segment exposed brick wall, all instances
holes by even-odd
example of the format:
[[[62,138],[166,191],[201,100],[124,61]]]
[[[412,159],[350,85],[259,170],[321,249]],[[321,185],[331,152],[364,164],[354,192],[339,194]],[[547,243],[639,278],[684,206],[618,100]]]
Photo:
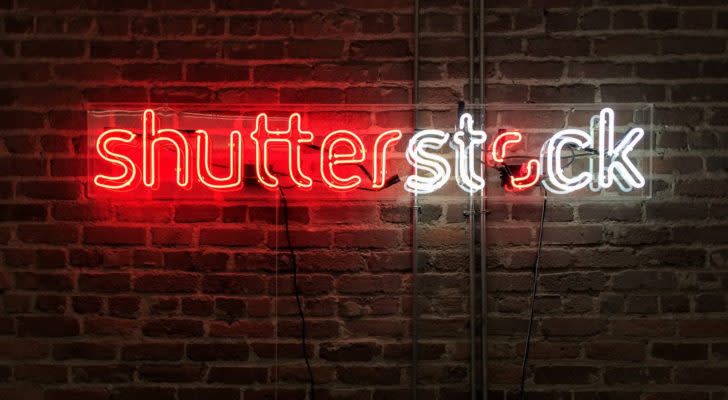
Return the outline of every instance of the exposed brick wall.
[[[250,202],[117,202],[86,199],[85,102],[364,103],[407,103],[412,98],[413,1],[347,0],[195,1],[117,0],[74,1],[0,0],[3,33],[0,39],[0,291],[0,397],[10,399],[270,399],[275,388],[273,343],[278,339],[280,398],[302,398],[306,376],[298,340],[298,325],[286,255],[277,258],[282,272],[275,280],[275,238],[280,232],[275,205]],[[531,399],[674,399],[725,400],[728,396],[728,271],[727,176],[728,138],[728,7],[723,0],[487,0],[487,99],[491,102],[655,102],[656,151],[654,197],[647,201],[615,204],[554,202],[548,207],[536,323],[527,380]],[[299,262],[315,374],[322,398],[380,399],[405,398],[409,391],[411,278],[409,206],[384,202],[346,205],[292,203],[292,234]],[[425,305],[445,318],[423,323],[421,398],[467,398],[467,238],[461,204],[433,204],[422,208],[423,293]],[[540,204],[490,204],[489,369],[492,400],[511,398],[519,382]],[[467,92],[467,2],[422,1],[421,101],[455,103]]]

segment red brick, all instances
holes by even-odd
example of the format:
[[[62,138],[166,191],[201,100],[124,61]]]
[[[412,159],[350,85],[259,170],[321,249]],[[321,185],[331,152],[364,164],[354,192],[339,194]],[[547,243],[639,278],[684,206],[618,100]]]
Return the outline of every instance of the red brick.
[[[610,342],[602,342],[598,343],[591,343],[586,346],[586,356],[591,359],[605,360],[641,361],[645,359],[645,348],[644,344],[640,343]]]
[[[194,28],[196,36],[219,36],[225,33],[225,18],[199,17]]]
[[[249,348],[247,344],[235,343],[191,343],[187,345],[187,356],[190,360],[201,361],[229,360],[236,361],[244,361],[248,360],[249,354]]]
[[[137,87],[123,87],[116,86],[112,87],[95,87],[84,90],[84,96],[87,101],[94,102],[130,102],[128,101],[145,102],[148,100],[147,92],[145,88]]]
[[[282,88],[280,94],[281,103],[327,103],[331,104],[342,103],[344,102],[344,93],[342,90],[333,88],[309,88],[305,89],[287,88]]]
[[[321,358],[331,361],[371,361],[374,357],[379,356],[382,352],[382,347],[376,343],[372,342],[358,342],[341,344],[333,342],[321,343],[320,354]]]
[[[210,368],[208,379],[208,382],[213,383],[233,384],[240,385],[246,385],[258,383],[265,383],[268,379],[268,369],[264,367],[244,367],[216,366]]]
[[[80,197],[82,188],[78,183],[74,182],[50,181],[28,181],[24,182],[19,182],[17,188],[18,195],[34,199],[75,200]]]
[[[235,246],[254,246],[263,242],[265,236],[263,230],[251,229],[221,228],[217,229],[213,228],[204,228],[200,230],[199,239],[201,245]]]
[[[606,328],[606,321],[598,319],[576,318],[550,318],[542,320],[541,329],[546,336],[592,336],[604,332]]]
[[[220,44],[212,41],[162,41],[157,44],[158,53],[161,59],[215,59],[220,51]]]
[[[338,253],[330,251],[324,251],[322,252],[298,252],[298,266],[301,271],[314,272],[334,271],[338,272],[343,271],[359,271],[364,269],[366,265],[364,259],[361,255],[348,253]]]
[[[651,319],[633,319],[615,320],[611,321],[612,329],[613,334],[634,337],[647,337],[672,336],[675,331],[675,324],[670,320],[650,318]]]
[[[401,378],[400,373],[400,369],[395,367],[378,367],[356,366],[341,366],[337,368],[337,375],[342,382],[353,384],[388,385],[399,384]]]
[[[36,388],[25,386],[23,387],[6,387],[0,388],[0,396],[7,400],[39,400],[44,399],[43,394],[43,390],[40,388]]]
[[[92,221],[105,220],[109,219],[111,214],[110,205],[105,203],[64,203],[54,203],[52,210],[52,215],[56,220],[65,221]]]
[[[263,321],[244,320],[231,323],[216,321],[211,323],[209,329],[209,335],[212,337],[256,337],[271,338],[274,332],[273,323],[269,321]]]
[[[121,221],[132,222],[169,222],[172,218],[172,208],[168,205],[146,205],[142,206],[122,205],[118,205],[116,209],[117,218]]]
[[[53,358],[59,360],[75,359],[96,360],[109,360],[115,358],[117,351],[116,345],[107,343],[80,342],[64,343],[58,343],[53,345]]]
[[[162,387],[144,386],[134,385],[136,386],[118,387],[113,388],[112,397],[115,400],[176,400],[175,391],[174,387]]]
[[[143,324],[142,331],[145,336],[160,337],[199,337],[203,336],[204,332],[202,321],[187,319],[154,319]]]
[[[25,360],[46,358],[50,352],[50,346],[46,340],[41,341],[13,338],[12,340],[0,341],[0,358],[4,360]]]
[[[657,54],[658,44],[657,40],[649,37],[633,36],[615,36],[604,39],[596,40],[594,44],[594,51],[596,55],[601,57],[606,56],[632,55],[637,54],[646,55],[653,54]]]
[[[728,372],[728,367],[711,366],[709,367],[681,367],[676,369],[675,376],[675,382],[681,384],[704,385],[722,385]]]
[[[223,400],[240,400],[240,390],[237,388],[225,388],[203,387],[198,388],[182,388],[178,389],[179,400],[202,400],[206,399]],[[246,395],[251,392],[250,390],[246,391]]]
[[[204,222],[217,220],[220,214],[220,208],[214,205],[179,205],[175,207],[175,222]]]
[[[40,204],[8,204],[4,205],[0,205],[0,221],[42,221],[46,219],[47,213],[45,205]]]
[[[310,66],[299,64],[278,64],[274,65],[266,65],[256,66],[253,71],[253,77],[256,82],[298,82],[310,80],[312,75],[313,70]]]
[[[584,38],[571,38],[567,41],[551,37],[535,37],[528,40],[528,54],[535,56],[548,57],[571,56],[585,56],[589,55],[590,44],[588,39]],[[517,43],[512,44],[514,51],[519,47]]]
[[[576,366],[546,366],[542,367],[537,367],[534,372],[534,381],[538,384],[567,384],[571,385],[586,384],[591,384],[596,383],[599,379],[599,371],[596,367]]]
[[[193,233],[191,229],[181,228],[166,228],[152,228],[151,231],[153,244],[162,245],[191,245],[193,240],[192,233]]]
[[[73,243],[78,241],[79,237],[78,227],[71,224],[47,224],[43,225],[19,225],[17,233],[19,239],[28,243],[43,243],[60,244]]]
[[[683,320],[679,321],[679,329],[681,337],[724,337],[728,331],[728,321],[719,319],[715,319],[699,318],[701,319],[689,320]]]
[[[212,271],[225,271],[229,257],[228,253],[216,252],[201,252],[179,251],[173,251],[163,253],[165,267],[172,269],[189,270]]]
[[[345,42],[342,40],[317,39],[315,40],[293,40],[287,45],[288,57],[296,59],[341,59],[344,55],[344,46]],[[356,46],[353,42],[350,46]]]
[[[88,335],[113,336],[125,336],[135,334],[138,330],[138,321],[134,320],[108,317],[98,316],[100,317],[91,316],[84,319],[84,333]]]
[[[284,57],[284,49],[282,41],[246,41],[244,42],[226,42],[223,47],[223,52],[225,58],[236,59],[279,59]]]
[[[166,87],[162,88],[152,88],[150,91],[150,100],[153,102],[178,102],[182,103],[189,102],[205,103],[211,100],[213,96],[213,93],[211,89],[200,87]]]
[[[345,81],[348,82],[371,82],[377,79],[377,66],[350,64],[342,64],[322,63],[314,65],[312,79],[316,81],[333,82]],[[387,80],[404,80],[411,77],[411,66],[407,65],[403,68],[397,69],[391,66],[382,65],[382,79]],[[296,67],[300,69],[299,74],[307,75],[311,70],[306,71],[302,68]],[[406,77],[404,78],[397,72],[401,70],[405,70]]]
[[[151,58],[154,53],[153,43],[149,41],[139,41],[135,40],[115,41],[111,40],[109,41],[92,41],[90,44],[90,55],[92,59],[96,58],[101,59],[120,59]]]
[[[177,272],[168,272],[156,271],[138,274],[133,277],[134,290],[138,292],[149,292],[172,293],[179,292],[184,293],[197,291],[200,277],[196,274]]]
[[[329,230],[291,229],[288,233],[290,237],[292,247],[297,248],[330,247],[331,243],[331,235]],[[267,245],[272,248],[279,246],[288,246],[286,232],[282,230],[270,231],[267,241]]]
[[[15,366],[14,371],[14,377],[17,382],[29,382],[37,384],[50,383],[63,383],[67,381],[67,370],[65,366],[60,365],[38,364],[25,364]]]
[[[134,318],[140,309],[140,300],[138,297],[130,296],[116,296],[108,299],[109,315],[117,317],[121,317]]]
[[[179,64],[156,64],[136,63],[121,66],[122,79],[133,81],[149,81],[153,82],[168,81],[178,81],[182,79],[182,66]]]
[[[679,361],[696,360],[707,360],[708,348],[706,344],[690,343],[653,343],[651,353],[652,357],[658,359]]]
[[[159,21],[155,18],[137,17],[132,19],[131,24],[131,30],[134,35],[147,36],[152,36],[160,34]]]
[[[342,293],[361,294],[384,293],[390,293],[399,291],[401,286],[401,278],[396,275],[345,275],[339,278],[337,285],[338,290]]]
[[[85,112],[73,111],[56,110],[50,112],[48,116],[50,126],[56,129],[60,129],[79,130],[86,129],[86,117]],[[79,165],[76,169],[84,167]],[[62,175],[53,175],[56,176],[64,176]],[[77,174],[80,176],[84,174]]]
[[[131,344],[123,346],[121,353],[121,359],[129,361],[141,361],[145,360],[162,361],[173,361],[180,360],[184,353],[184,347],[182,344],[170,343],[140,343],[138,344]]]
[[[203,296],[199,296],[197,297],[188,297],[182,299],[182,312],[184,315],[205,316],[211,315],[213,310],[213,302],[212,298]]]
[[[681,36],[673,36],[669,37],[661,38],[662,50],[664,54],[707,54],[714,54],[723,52],[725,50],[726,42],[725,38],[715,37]]]
[[[113,81],[120,77],[119,67],[115,65],[107,63],[85,63],[67,64],[56,65],[52,68],[55,74],[60,80],[95,82]]]
[[[107,400],[110,399],[108,389],[99,388],[49,388],[45,390],[45,400]]]
[[[113,292],[126,291],[130,289],[130,274],[126,273],[104,272],[106,273],[82,273],[78,279],[79,289],[84,291],[95,292]]]
[[[84,242],[88,244],[126,244],[130,245],[135,244],[144,244],[146,240],[146,232],[144,228],[138,227],[103,226],[88,226],[84,228]]]
[[[270,88],[240,88],[220,90],[217,94],[218,100],[224,103],[248,103],[252,102],[273,103],[278,103],[278,90]]]
[[[84,54],[85,48],[85,42],[78,40],[50,40],[34,40],[22,42],[21,49],[21,54],[25,57],[54,58],[79,58]]]
[[[383,337],[404,338],[408,333],[408,324],[404,321],[395,319],[379,318],[370,318],[368,319],[357,319],[346,322],[345,327],[349,334],[360,338]],[[426,336],[433,337],[444,337],[448,335],[444,331],[454,332],[453,325],[438,321],[438,330],[432,328],[424,324],[422,331],[427,332]],[[326,332],[328,337],[335,337],[338,333],[336,329],[330,328]],[[454,325],[461,325],[457,321]]]
[[[203,277],[202,286],[203,292],[208,293],[243,294],[259,294],[266,292],[266,286],[265,282],[260,276],[251,274],[208,274]]]
[[[237,66],[221,64],[191,64],[186,67],[186,80],[192,82],[216,82],[223,81],[227,82],[244,81],[250,81],[250,68],[246,66]]]
[[[245,220],[245,210],[248,210],[249,217],[251,222],[261,222],[269,224],[284,224],[282,211],[275,207],[241,206],[237,206],[223,209],[223,221],[228,222],[236,221],[241,222]],[[309,222],[309,208],[296,206],[288,206],[288,220],[289,224],[303,223],[304,224]]]
[[[204,370],[202,365],[198,364],[142,364],[137,369],[139,377],[142,381],[155,382],[192,382],[199,381],[203,374]]]
[[[18,318],[19,326],[18,331],[20,336],[60,337],[73,336],[77,336],[80,332],[80,328],[79,321],[75,318],[64,316],[26,316]]]
[[[353,230],[348,229],[340,231],[334,233],[334,242],[337,247],[372,248],[387,248],[399,245],[401,235],[400,231],[388,229],[367,229]]]
[[[102,307],[102,298],[97,296],[74,296],[72,300],[73,300],[73,307],[74,311],[80,314],[98,313]]]

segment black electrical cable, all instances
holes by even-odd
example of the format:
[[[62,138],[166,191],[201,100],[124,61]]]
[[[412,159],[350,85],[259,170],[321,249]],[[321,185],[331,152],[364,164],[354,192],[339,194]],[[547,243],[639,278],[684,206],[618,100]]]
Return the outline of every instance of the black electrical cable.
[[[299,288],[297,280],[297,265],[294,251],[291,242],[288,217],[288,209],[287,200],[283,188],[279,186],[279,191],[281,195],[283,207],[283,211],[285,230],[287,245],[293,269],[293,287],[298,311],[301,322],[301,335],[302,351],[306,366],[309,378],[310,390],[310,399],[315,400],[315,383],[311,366],[307,350],[306,337],[306,324],[305,317],[302,306],[299,293]]]
[[[538,274],[539,264],[543,240],[543,234],[545,217],[547,202],[546,191],[544,191],[544,197],[540,222],[539,233],[536,257],[533,270],[533,282],[530,308],[529,321],[525,346],[520,384],[520,398],[521,400],[525,399],[525,381],[528,358],[534,318],[534,312],[538,281]]]

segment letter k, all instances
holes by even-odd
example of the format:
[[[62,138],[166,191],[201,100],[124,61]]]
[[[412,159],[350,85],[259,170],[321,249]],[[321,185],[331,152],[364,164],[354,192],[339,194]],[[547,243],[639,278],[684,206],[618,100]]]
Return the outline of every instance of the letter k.
[[[597,179],[599,188],[609,188],[615,181],[622,191],[626,191],[643,187],[646,180],[629,158],[629,154],[644,136],[644,130],[640,128],[631,128],[615,146],[614,117],[614,111],[610,108],[605,108],[601,110],[598,123],[599,127],[598,147],[599,153]],[[592,141],[594,144],[594,129],[591,130]],[[592,165],[592,176],[595,176]]]

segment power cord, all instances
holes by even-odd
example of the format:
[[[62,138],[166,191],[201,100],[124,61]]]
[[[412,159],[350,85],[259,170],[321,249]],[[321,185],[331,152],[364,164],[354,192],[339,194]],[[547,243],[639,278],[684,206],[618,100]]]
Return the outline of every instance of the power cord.
[[[294,251],[291,242],[289,226],[287,198],[286,197],[282,187],[279,185],[279,191],[281,195],[283,206],[283,211],[285,230],[287,245],[293,269],[293,286],[299,315],[301,322],[301,335],[302,351],[306,366],[309,378],[310,390],[310,399],[315,400],[315,384],[313,375],[307,350],[306,339],[306,324],[305,317],[302,306],[299,293],[299,288],[297,280],[297,265]]]
[[[520,398],[521,400],[525,399],[525,381],[528,358],[534,318],[534,312],[537,289],[539,264],[543,240],[543,232],[547,202],[546,192],[544,189],[544,197],[540,222],[539,233],[536,257],[533,270],[533,281],[529,320],[524,356],[522,366],[522,371],[520,383]]]

